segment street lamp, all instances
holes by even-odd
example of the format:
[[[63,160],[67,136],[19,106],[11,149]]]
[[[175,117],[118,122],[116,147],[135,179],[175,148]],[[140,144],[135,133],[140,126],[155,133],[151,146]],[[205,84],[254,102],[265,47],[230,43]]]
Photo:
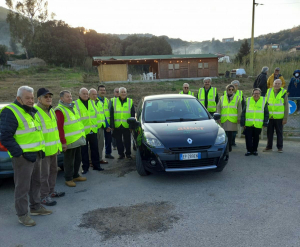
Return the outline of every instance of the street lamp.
[[[251,38],[251,42],[250,59],[250,72],[252,76],[254,72],[253,68],[254,58],[254,22],[255,10],[255,6],[262,5],[264,4],[255,3],[255,0],[253,0],[253,4],[252,8],[253,6],[252,13],[252,27]]]

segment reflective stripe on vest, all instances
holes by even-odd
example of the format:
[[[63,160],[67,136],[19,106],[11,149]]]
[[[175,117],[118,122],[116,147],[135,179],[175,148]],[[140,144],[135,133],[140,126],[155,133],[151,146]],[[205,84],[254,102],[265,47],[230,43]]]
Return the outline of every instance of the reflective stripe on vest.
[[[207,97],[208,97],[207,102],[208,100],[207,109],[210,112],[215,112],[216,110],[216,104],[215,100],[217,92],[216,88],[215,87],[211,87],[209,90]],[[198,94],[198,98],[199,100],[203,105],[205,108],[205,90],[204,88],[200,88]]]
[[[282,98],[286,91],[285,89],[281,88],[281,90],[275,97],[274,88],[270,88],[267,92],[267,98],[269,114],[269,118],[279,119],[283,119],[284,117],[284,99]]]
[[[263,124],[264,116],[264,109],[266,102],[266,98],[264,97],[260,97],[260,98],[256,103],[255,100],[252,98],[254,97],[249,97],[248,99],[247,97],[247,102],[245,118],[245,126],[252,127],[250,126],[254,126],[256,128],[262,128]]]
[[[123,106],[119,98],[115,98],[113,102],[112,102],[114,109],[114,124],[116,128],[120,127],[121,125],[125,128],[129,128],[129,124],[127,123],[127,119],[131,117],[131,108],[133,103],[132,100],[133,99],[127,98],[127,101],[123,103]],[[127,109],[127,110],[124,109],[128,108]]]
[[[189,91],[187,94],[190,95],[194,96],[194,92]],[[179,94],[184,94],[182,90]]]
[[[102,103],[103,102],[99,100],[99,101],[102,105],[104,110],[105,117],[109,125],[110,123],[110,118],[109,103],[109,99],[105,97],[104,98],[104,102]]]
[[[38,110],[37,115],[37,119],[41,125],[42,126],[42,130],[45,141],[45,156],[50,156],[58,153],[58,151],[62,151],[62,146],[60,141],[56,118],[53,109],[50,109],[49,113],[52,117],[50,119],[49,115],[44,112],[44,110],[37,106],[34,107]]]
[[[80,116],[80,120],[82,123],[84,127],[85,133],[86,135],[92,132],[97,133],[98,128],[96,112],[94,105],[94,103],[92,100],[88,100],[88,110],[86,107],[79,98],[78,100],[75,101],[75,104],[78,112]]]
[[[97,128],[101,128],[104,127],[105,129],[106,125],[105,120],[105,116],[102,103],[99,100],[97,105],[96,102],[92,102],[94,103],[93,106],[95,110],[97,118]]]
[[[227,95],[225,95],[221,97],[221,123],[223,123],[227,121],[227,120],[233,123],[237,123],[238,113],[237,107],[239,100],[239,96],[237,95],[235,95],[229,104]]]
[[[80,116],[75,106],[73,109],[74,113],[69,109],[65,106],[60,103],[59,103],[58,107],[54,111],[59,110],[63,113],[64,117],[64,131],[67,145],[73,143],[82,137],[82,136],[85,137],[84,127],[80,120]]]
[[[18,126],[16,131],[13,137],[19,145],[22,148],[23,152],[34,152],[41,151],[39,150],[45,151],[45,143],[40,124],[39,123],[36,119],[26,112],[25,111],[24,109],[13,103],[5,107],[11,110],[15,116],[18,122]],[[11,157],[12,157],[10,153],[8,152],[10,156]]]

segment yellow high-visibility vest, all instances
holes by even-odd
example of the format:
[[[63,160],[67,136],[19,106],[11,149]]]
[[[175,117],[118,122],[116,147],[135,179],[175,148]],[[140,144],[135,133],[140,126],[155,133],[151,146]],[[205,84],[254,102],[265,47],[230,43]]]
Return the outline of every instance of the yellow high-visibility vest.
[[[252,98],[254,97],[250,97],[248,98],[247,99],[246,104],[245,125],[246,126],[250,127],[253,126],[256,128],[262,128],[264,119],[264,110],[266,102],[266,98],[264,97],[260,97],[260,98],[257,102]]]
[[[279,119],[283,119],[284,117],[284,98],[282,98],[286,91],[285,89],[281,88],[281,90],[275,97],[274,88],[270,88],[267,92],[267,98],[269,113],[269,118]]]
[[[194,96],[194,92],[189,91],[188,94],[189,95],[190,95]],[[182,91],[180,92],[178,93],[180,94],[184,94],[184,92]]]
[[[216,104],[215,100],[217,92],[217,89],[215,87],[211,87],[209,90],[208,95],[208,101],[207,110],[210,112],[215,112],[216,110]],[[201,103],[205,106],[205,90],[204,88],[200,88],[198,92],[198,98]]]
[[[125,128],[129,128],[129,124],[127,123],[127,119],[131,117],[131,108],[133,104],[133,103],[132,99],[128,98],[127,98],[126,102],[123,103],[123,106],[119,98],[115,98],[112,103],[112,107],[114,107],[114,124],[116,129],[122,125]]]
[[[221,123],[223,123],[227,121],[227,120],[233,123],[237,123],[238,117],[238,111],[237,107],[239,100],[239,96],[235,94],[233,98],[229,104],[227,95],[222,96],[220,100],[221,100]]]
[[[62,146],[61,144],[58,130],[57,125],[56,117],[53,109],[49,109],[49,113],[51,116],[50,118],[49,115],[45,113],[43,109],[38,106],[34,107],[39,111],[36,113],[37,119],[36,117],[37,120],[40,124],[41,125],[44,138],[45,142],[45,156],[50,156],[58,153],[58,151],[62,151]]]

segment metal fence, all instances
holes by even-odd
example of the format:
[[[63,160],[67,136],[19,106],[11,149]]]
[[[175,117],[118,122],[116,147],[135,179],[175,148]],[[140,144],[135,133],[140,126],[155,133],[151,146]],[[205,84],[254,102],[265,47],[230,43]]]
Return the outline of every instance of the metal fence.
[[[296,132],[300,133],[300,109],[297,109],[297,107],[294,113],[289,115],[288,118],[287,124],[284,127],[284,132]],[[289,100],[296,101],[299,100],[300,102],[300,97],[289,97]],[[297,104],[295,101],[296,104],[297,106]]]

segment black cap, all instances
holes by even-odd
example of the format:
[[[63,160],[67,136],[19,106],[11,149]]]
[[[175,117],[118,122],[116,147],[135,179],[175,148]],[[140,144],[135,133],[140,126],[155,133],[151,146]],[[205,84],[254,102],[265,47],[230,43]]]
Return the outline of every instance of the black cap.
[[[38,88],[37,94],[37,98],[41,96],[43,96],[47,94],[49,94],[53,95],[48,89],[44,88],[40,88],[39,90]]]

